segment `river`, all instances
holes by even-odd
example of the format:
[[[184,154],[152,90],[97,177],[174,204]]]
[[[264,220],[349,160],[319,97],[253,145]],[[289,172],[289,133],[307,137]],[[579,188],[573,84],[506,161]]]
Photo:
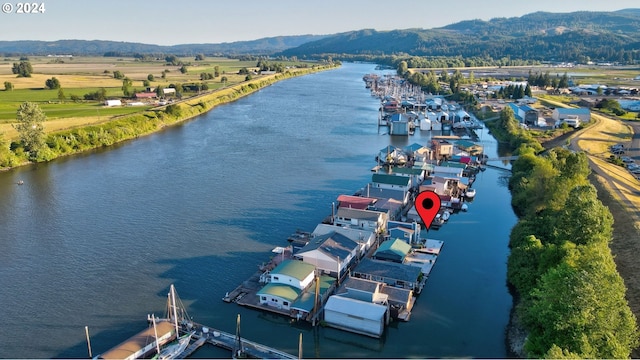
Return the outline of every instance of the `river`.
[[[155,134],[106,149],[0,173],[0,306],[4,309],[0,329],[0,358],[88,357],[84,326],[89,326],[93,355],[103,352],[146,327],[146,314],[163,314],[168,286],[174,283],[193,320],[234,334],[237,314],[241,314],[242,336],[297,355],[299,333],[303,334],[303,357],[342,358],[457,357],[506,358],[505,331],[513,301],[505,284],[509,232],[517,220],[512,210],[503,171],[491,169],[480,173],[474,185],[478,192],[467,213],[455,214],[446,225],[428,235],[446,243],[408,323],[393,323],[379,340],[327,328],[288,323],[288,319],[222,302],[221,298],[257,270],[259,264],[268,260],[273,247],[287,245],[286,238],[298,229],[310,231],[331,211],[331,204],[339,194],[351,194],[369,181],[376,153],[389,144],[400,146],[428,141],[428,132],[405,138],[391,137],[376,127],[378,100],[370,96],[361,77],[374,71],[374,65],[345,63],[341,68],[278,82],[252,95]],[[478,131],[488,156],[496,155],[497,143],[485,129]],[[206,347],[195,353],[193,357],[230,357],[227,351]]]

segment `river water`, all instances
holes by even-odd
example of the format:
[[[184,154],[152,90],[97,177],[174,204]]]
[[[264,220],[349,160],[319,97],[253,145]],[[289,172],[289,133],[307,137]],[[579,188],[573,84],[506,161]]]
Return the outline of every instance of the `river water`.
[[[286,80],[194,119],[152,135],[102,150],[0,173],[0,305],[3,309],[0,330],[0,358],[88,357],[84,326],[89,326],[93,355],[103,352],[146,327],[146,314],[163,314],[168,287],[173,283],[193,320],[234,334],[237,314],[241,314],[242,336],[297,355],[299,333],[303,334],[303,357],[331,358],[466,357],[506,358],[505,329],[512,303],[505,281],[509,231],[516,221],[503,171],[491,169],[480,173],[474,185],[478,192],[467,213],[456,214],[439,231],[431,231],[428,237],[446,241],[442,252],[408,323],[392,323],[380,340],[331,329],[291,323],[285,318],[223,302],[221,298],[256,271],[258,265],[269,259],[275,246],[287,246],[286,237],[299,229],[310,231],[331,211],[331,203],[342,193],[351,194],[369,182],[376,152],[390,144],[398,146],[428,142],[428,132],[406,138],[391,137],[376,127],[378,102],[365,88],[361,76],[374,71],[374,64],[345,64],[338,69]],[[497,154],[496,142],[486,130],[478,131],[489,157]],[[204,346],[193,357],[230,357],[226,351]]]

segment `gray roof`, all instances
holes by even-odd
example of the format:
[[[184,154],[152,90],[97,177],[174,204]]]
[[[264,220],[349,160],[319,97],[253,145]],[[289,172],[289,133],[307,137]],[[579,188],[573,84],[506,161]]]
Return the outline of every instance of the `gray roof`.
[[[400,201],[404,201],[405,195],[405,191],[401,190],[387,189],[371,187],[369,183],[364,190],[363,195],[374,198],[383,199],[395,199]]]
[[[349,208],[339,208],[335,216],[339,218],[352,219],[356,219],[372,221],[378,221],[380,214],[379,212]]]
[[[393,303],[393,302],[398,303],[408,303],[413,295],[413,291],[409,289],[405,289],[392,286],[383,286],[380,291],[382,293],[388,295],[388,300]]]
[[[310,240],[303,248],[298,251],[297,255],[314,250],[319,250],[331,257],[344,259],[348,257],[353,250],[357,248],[359,244],[345,236],[334,231],[326,234],[316,236],[310,239]]]
[[[352,277],[347,277],[343,284],[343,287],[348,290],[352,289],[355,290],[367,292],[372,293],[376,292],[380,284],[379,282],[363,279]]]
[[[355,273],[370,274],[370,275],[408,282],[417,282],[421,272],[420,268],[408,265],[364,258],[363,258],[353,271]]]

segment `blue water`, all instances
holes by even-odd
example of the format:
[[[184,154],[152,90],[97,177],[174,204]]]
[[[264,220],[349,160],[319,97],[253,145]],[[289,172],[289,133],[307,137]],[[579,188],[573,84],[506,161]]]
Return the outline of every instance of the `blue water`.
[[[429,232],[429,237],[446,241],[442,252],[408,323],[393,323],[379,340],[332,329],[290,323],[288,319],[222,302],[221,298],[256,271],[258,265],[270,259],[272,247],[286,245],[286,237],[299,229],[310,231],[331,211],[331,203],[342,193],[351,194],[369,182],[376,152],[390,144],[397,146],[428,142],[427,132],[407,138],[390,137],[376,126],[379,102],[365,89],[362,75],[375,71],[372,64],[344,64],[341,68],[279,82],[256,93],[165,131],[103,150],[0,173],[0,305],[4,309],[0,337],[0,358],[88,357],[84,328],[88,325],[94,354],[103,352],[146,327],[147,313],[162,314],[169,285],[173,283],[194,320],[227,332],[235,332],[236,313],[242,316],[242,336],[297,355],[299,333],[303,334],[304,357],[343,358],[452,357],[507,357],[504,334],[512,301],[506,286],[506,265],[509,231],[516,222],[503,172],[489,169],[479,175],[474,185],[478,193],[468,212],[455,215],[441,230]],[[495,140],[484,129],[478,133],[490,157],[498,151]],[[198,351],[194,357],[230,357],[228,352],[208,347]]]

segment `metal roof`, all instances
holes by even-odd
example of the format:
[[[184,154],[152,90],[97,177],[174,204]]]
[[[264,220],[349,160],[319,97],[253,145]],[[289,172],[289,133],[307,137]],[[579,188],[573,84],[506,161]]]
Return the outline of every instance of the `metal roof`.
[[[288,301],[291,302],[295,301],[298,298],[302,291],[299,289],[290,285],[277,283],[269,283],[256,293],[258,296],[265,295],[275,296]]]
[[[339,258],[344,259],[348,257],[353,250],[357,248],[360,245],[355,241],[341,234],[334,231],[325,234],[316,236],[310,239],[310,240],[303,248],[298,251],[297,255],[299,255],[316,249],[321,251],[332,258]]]
[[[385,174],[374,173],[372,176],[372,182],[376,183],[385,184],[404,186],[408,186],[410,180],[408,177]]]
[[[408,265],[371,259],[364,257],[352,272],[354,273],[359,273],[382,277],[390,279],[399,280],[407,282],[417,282],[421,272],[420,268]]]
[[[399,239],[392,240],[388,240],[381,243],[378,249],[374,252],[374,257],[380,259],[388,259],[401,262],[404,257],[409,253],[411,249],[411,245]]]
[[[292,260],[288,259],[281,262],[278,266],[271,270],[271,274],[275,275],[279,274],[291,277],[301,281],[308,277],[312,273],[316,270],[314,265],[297,260]]]
[[[355,209],[351,208],[346,208],[342,207],[337,210],[336,217],[340,218],[349,219],[355,219],[373,221],[378,221],[381,214],[380,212],[375,212],[375,211]]]
[[[332,311],[340,313],[348,314],[355,317],[372,320],[380,321],[383,319],[384,315],[387,310],[386,306],[366,302],[337,295],[332,295],[328,300],[325,306],[325,311]]]

